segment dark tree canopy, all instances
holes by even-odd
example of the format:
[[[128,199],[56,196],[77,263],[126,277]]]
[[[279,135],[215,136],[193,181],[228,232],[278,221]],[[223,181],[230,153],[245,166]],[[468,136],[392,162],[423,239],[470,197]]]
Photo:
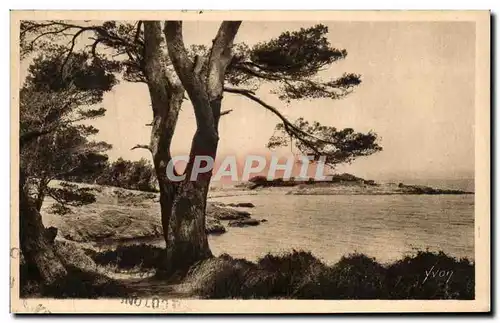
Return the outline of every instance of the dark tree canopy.
[[[22,167],[29,195],[35,201],[35,205],[39,210],[45,197],[50,196],[58,203],[60,212],[67,212],[66,204],[76,206],[94,202],[95,199],[88,189],[80,188],[63,183],[58,187],[48,187],[51,180],[73,180],[88,176],[106,166],[108,157],[105,153],[112,146],[104,142],[98,142],[88,139],[98,133],[98,129],[92,126],[78,123],[105,115],[105,109],[90,107],[102,101],[103,94],[110,89],[115,82],[115,76],[104,69],[93,64],[82,54],[73,55],[68,60],[65,71],[62,70],[64,57],[55,52],[51,55],[37,56],[29,67],[29,74],[20,92],[20,166]]]
[[[277,37],[257,44],[251,47],[243,43],[233,45],[233,57],[225,73],[226,86],[224,91],[242,95],[256,102],[277,115],[282,121],[276,127],[277,132],[270,139],[268,147],[288,145],[291,139],[295,141],[295,145],[302,153],[327,156],[327,162],[333,165],[351,161],[357,157],[370,155],[382,149],[377,143],[377,135],[372,132],[365,134],[355,132],[352,128],[340,129],[322,125],[316,121],[311,124],[301,118],[293,122],[285,118],[278,109],[269,105],[258,98],[255,92],[262,82],[269,82],[275,85],[274,93],[282,100],[288,103],[294,100],[315,99],[340,99],[351,93],[361,82],[361,76],[353,73],[345,73],[338,78],[326,79],[319,77],[318,73],[348,56],[346,50],[332,47],[327,37],[328,27],[320,24],[294,31],[286,31]],[[135,82],[146,82],[144,58],[144,27],[142,22],[128,22],[106,21],[99,24],[59,21],[36,22],[28,21],[21,25],[22,52],[26,55],[36,49],[53,51],[52,41],[66,42],[64,57],[74,57],[75,61],[86,61],[90,70],[97,67],[104,67],[109,74],[100,70],[83,75],[82,80],[98,85],[102,85],[98,80],[106,79],[105,83],[110,86],[116,83],[111,73],[120,72],[125,80]],[[195,45],[188,49],[189,55],[193,60],[209,55],[209,49],[201,45]],[[75,54],[75,41],[80,38],[87,39],[87,46]],[[164,65],[168,67],[172,64],[168,55],[163,55],[162,60]],[[244,86],[236,88],[230,86]]]
[[[375,133],[359,133],[350,128],[340,129],[301,119],[291,121],[275,107],[262,100],[256,93],[265,82],[282,102],[289,104],[296,100],[341,99],[353,92],[361,82],[360,75],[352,73],[336,73],[334,78],[322,72],[348,56],[346,50],[332,47],[327,37],[328,27],[320,24],[294,31],[285,31],[277,37],[251,46],[245,43],[233,44],[242,21],[223,21],[209,46],[184,46],[183,21],[98,21],[26,21],[21,23],[21,55],[26,58],[34,53],[52,57],[53,65],[38,64],[36,75],[30,79],[49,88],[48,95],[36,87],[27,85],[24,95],[27,99],[23,107],[27,112],[21,126],[21,146],[36,136],[53,132],[77,121],[100,116],[105,111],[98,109],[84,109],[85,102],[99,102],[104,92],[112,88],[120,80],[146,83],[151,101],[152,115],[150,142],[132,148],[145,148],[150,151],[159,188],[161,219],[167,251],[166,271],[187,270],[195,263],[212,255],[208,243],[205,227],[205,217],[211,173],[199,174],[195,181],[190,180],[196,158],[201,155],[216,157],[219,140],[219,121],[222,116],[230,115],[231,110],[224,110],[224,93],[231,93],[251,100],[276,116],[280,122],[269,142],[269,148],[294,144],[304,154],[313,154],[316,159],[324,155],[330,165],[350,162],[357,157],[370,155],[380,150]],[[190,159],[184,172],[186,180],[176,183],[167,177],[166,167],[172,160],[171,145],[182,103],[185,99],[190,99],[196,121],[196,131],[191,141]],[[117,161],[114,182],[136,181],[148,186],[150,170],[146,164],[131,169],[125,161]],[[93,129],[78,129],[91,132]],[[65,196],[59,192],[55,196]]]
[[[313,156],[314,160],[318,160],[321,156],[325,156],[325,163],[332,165],[343,163],[349,163],[357,157],[362,156],[368,156],[382,149],[376,142],[377,138],[376,134],[372,132],[366,134],[357,132],[350,128],[338,130],[334,127],[324,126],[317,122],[310,123],[301,117],[292,124],[279,123],[276,127],[276,131],[268,143],[268,147],[271,148],[288,145],[291,139],[295,142],[295,146],[299,151],[305,155]]]
[[[35,136],[52,132],[61,127],[81,121],[104,116],[105,109],[94,105],[101,102],[105,92],[109,91],[116,82],[115,75],[109,71],[106,66],[99,65],[95,60],[90,61],[85,53],[78,53],[66,59],[59,47],[50,53],[43,53],[35,57],[28,70],[28,75],[20,92],[20,141],[21,145],[30,140]]]
[[[332,64],[347,57],[347,50],[332,47],[327,37],[328,27],[319,23],[314,26],[293,31],[286,31],[277,37],[250,47],[242,42],[233,46],[234,55],[227,69],[225,77],[227,85],[224,91],[242,95],[256,102],[277,115],[281,120],[269,142],[268,147],[273,148],[290,144],[290,139],[295,140],[295,145],[303,154],[311,154],[317,157],[324,154],[327,162],[332,165],[351,161],[360,156],[368,156],[382,149],[377,143],[377,135],[372,132],[365,134],[356,132],[352,129],[338,129],[334,127],[321,125],[317,120],[310,124],[307,120],[300,119],[293,122],[284,117],[277,108],[270,106],[257,97],[255,91],[262,82],[269,82],[275,85],[275,92],[280,99],[288,103],[294,100],[315,99],[321,98],[332,99],[340,99],[351,93],[361,82],[361,76],[353,73],[344,73],[340,78],[322,79],[317,74]],[[137,82],[147,82],[144,72],[144,35],[142,23],[107,21],[99,25],[81,25],[60,21],[42,22],[27,22],[22,25],[22,36],[24,52],[28,53],[35,48],[44,48],[43,34],[53,40],[66,34],[71,44],[84,33],[89,33],[90,41],[82,53],[69,55],[69,57],[93,57],[95,61],[88,66],[107,66],[109,73],[121,71],[125,80]],[[191,59],[208,55],[209,49],[201,45],[195,45],[188,49]],[[100,54],[99,49],[101,45],[113,50],[114,54]],[[171,64],[168,55],[164,55],[163,62],[167,67]],[[66,55],[73,51],[73,46],[66,46]],[[114,84],[114,80],[108,75],[110,85]],[[235,88],[229,86],[247,86],[244,88]],[[89,80],[96,74],[91,74]]]
[[[104,108],[88,108],[102,101],[103,94],[117,84],[120,77],[125,81],[136,82],[148,82],[146,67],[144,22],[107,21],[96,23],[85,21],[26,21],[21,23],[21,53],[23,57],[38,53],[29,69],[29,75],[21,92],[21,140],[33,132],[46,131],[59,127],[60,131],[79,133],[84,138],[97,130],[84,126],[66,126],[78,121],[98,117],[104,114]],[[262,83],[270,83],[279,99],[287,103],[297,100],[328,99],[341,99],[351,93],[361,82],[361,75],[347,72],[337,78],[319,77],[320,72],[348,56],[347,50],[332,47],[327,37],[329,28],[321,23],[313,26],[293,31],[285,31],[277,37],[249,46],[243,42],[232,45],[233,55],[226,69],[224,91],[246,97],[276,115],[280,120],[267,146],[271,149],[282,146],[294,145],[302,154],[312,155],[316,161],[322,156],[326,156],[326,163],[332,166],[343,163],[350,163],[357,157],[370,155],[382,149],[374,132],[360,133],[350,128],[342,129],[324,125],[316,121],[311,122],[300,118],[294,121],[288,119],[275,107],[268,104],[257,96],[256,91]],[[96,165],[105,162],[101,154],[106,148],[102,143],[82,143],[98,153],[76,154],[81,170],[90,172],[94,169],[85,165]],[[211,49],[203,45],[192,45],[186,52],[194,66],[211,55]],[[165,54],[158,58],[160,63],[166,70],[173,71],[171,56],[166,54],[167,50],[166,42],[162,41],[157,45]],[[138,145],[134,148],[152,148],[148,145]],[[229,114],[231,110],[225,110],[220,115]],[[75,44],[82,41],[85,45],[79,47]],[[76,146],[75,142],[63,144]]]
[[[94,181],[96,184],[120,187],[129,189],[152,192],[158,192],[156,177],[154,169],[150,161],[143,158],[137,161],[124,160],[123,158],[118,158],[117,160],[109,164],[100,172],[96,174]]]

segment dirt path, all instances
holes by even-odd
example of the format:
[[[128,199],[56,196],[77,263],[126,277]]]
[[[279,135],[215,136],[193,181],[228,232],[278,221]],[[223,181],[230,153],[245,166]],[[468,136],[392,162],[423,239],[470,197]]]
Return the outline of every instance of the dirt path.
[[[181,284],[168,282],[157,279],[151,278],[142,278],[144,279],[131,278],[125,279],[124,278],[116,280],[131,290],[131,296],[142,297],[155,297],[171,299],[189,298],[192,299],[199,298],[192,295],[188,290],[185,285]]]

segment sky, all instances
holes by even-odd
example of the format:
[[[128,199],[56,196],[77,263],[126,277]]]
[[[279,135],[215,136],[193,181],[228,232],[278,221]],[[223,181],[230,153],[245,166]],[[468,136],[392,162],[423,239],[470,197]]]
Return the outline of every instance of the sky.
[[[263,85],[257,93],[262,99],[276,107],[286,116],[293,120],[299,117],[340,128],[350,127],[363,132],[372,130],[378,134],[383,151],[368,157],[360,157],[351,164],[338,166],[336,172],[347,172],[369,179],[418,178],[430,178],[449,179],[474,177],[475,26],[473,22],[330,22],[326,21],[298,22],[253,22],[243,22],[235,41],[250,45],[278,36],[281,32],[322,23],[329,27],[328,39],[334,47],[346,49],[348,53],[346,59],[335,63],[320,75],[326,78],[338,77],[345,72],[361,74],[362,82],[349,97],[339,100],[325,99],[284,103],[271,93],[272,85]],[[106,141],[114,146],[109,155],[112,160],[121,157],[128,159],[150,158],[150,153],[142,149],[130,150],[135,145],[149,143],[150,127],[144,126],[153,118],[146,84],[123,82],[105,95],[102,106],[107,109],[106,116],[92,123],[101,130],[96,139]],[[248,99],[232,94],[225,94],[222,108],[234,110],[222,118],[219,128],[220,138],[218,156],[237,155],[240,159],[249,154],[271,154],[265,146],[279,120],[270,112]],[[173,154],[187,154],[195,129],[195,120],[192,108],[187,101],[182,108],[172,146]],[[184,22],[184,35],[186,44],[210,44],[218,28],[217,22]],[[290,153],[290,148],[276,152],[280,154]]]

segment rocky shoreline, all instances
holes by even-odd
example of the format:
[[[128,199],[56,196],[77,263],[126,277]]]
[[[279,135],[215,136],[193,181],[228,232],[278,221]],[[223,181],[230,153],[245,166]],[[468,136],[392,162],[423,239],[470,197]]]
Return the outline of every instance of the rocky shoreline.
[[[287,192],[288,195],[456,195],[475,194],[472,192],[463,191],[459,190],[437,189],[427,186],[398,184],[392,183],[385,183],[387,184],[367,185],[342,185],[334,184],[327,185],[297,186]]]
[[[207,234],[221,234],[226,232],[224,225],[219,221],[228,221],[226,226],[233,227],[237,227],[256,226],[263,222],[267,222],[267,219],[263,219],[259,220],[251,218],[251,213],[245,210],[241,210],[240,208],[255,208],[254,204],[247,202],[226,204],[221,202],[207,202],[206,229]]]
[[[312,179],[306,180],[297,180],[293,178],[286,180],[280,178],[269,180],[262,176],[257,176],[251,179],[248,183],[244,183],[237,186],[240,189],[245,189],[249,191],[257,191],[268,190],[278,188],[286,188],[287,190],[285,194],[290,195],[451,195],[474,194],[474,192],[446,189],[442,189],[421,185],[408,185],[401,183],[378,183],[372,180],[367,180],[345,173],[343,174],[337,174],[332,176],[331,180],[317,181]]]
[[[86,244],[100,244],[136,241],[147,239],[157,239],[162,237],[163,233],[160,216],[159,196],[155,193],[149,193],[113,187],[90,185],[96,197],[96,202],[85,206],[72,208],[70,214],[60,215],[52,213],[51,206],[54,201],[47,197],[42,208],[43,221],[46,227],[52,226],[58,229],[57,238]],[[254,219],[250,211],[256,206],[244,200],[255,194],[304,195],[402,195],[475,194],[467,191],[437,189],[425,186],[385,183],[380,184],[373,181],[361,179],[348,174],[341,174],[329,182],[302,182],[298,181],[286,182],[281,179],[270,181],[260,178],[231,188],[227,187],[210,191],[207,204],[206,223],[206,234],[217,235],[223,234],[232,228],[238,228],[261,225],[266,219]],[[223,203],[211,199],[217,198],[235,196],[241,196],[243,201],[236,203]]]
[[[129,243],[133,241],[143,241],[161,239],[163,235],[163,230],[161,225],[160,208],[158,201],[158,194],[129,190],[121,188],[90,185],[85,185],[91,188],[96,197],[96,202],[91,204],[79,207],[70,207],[71,212],[63,215],[53,213],[51,206],[55,202],[47,197],[41,210],[44,226],[57,228],[57,239],[97,247],[122,243]],[[207,234],[216,235],[223,234],[231,227],[244,227],[258,225],[265,221],[253,219],[249,210],[255,207],[252,203],[247,202],[226,204],[221,202],[207,201],[206,230]]]

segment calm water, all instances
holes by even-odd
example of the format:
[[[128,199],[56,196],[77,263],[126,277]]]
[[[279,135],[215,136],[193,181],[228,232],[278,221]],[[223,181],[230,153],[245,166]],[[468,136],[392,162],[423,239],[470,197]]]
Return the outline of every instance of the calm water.
[[[257,206],[251,210],[252,218],[269,220],[257,227],[236,228],[228,227],[228,232],[219,236],[209,236],[210,247],[215,254],[227,253],[233,256],[254,260],[270,252],[276,253],[291,250],[291,248],[308,250],[328,263],[335,263],[342,255],[358,251],[376,258],[379,262],[388,262],[399,258],[406,253],[411,253],[418,249],[441,250],[450,255],[474,259],[474,195],[407,195],[363,196],[359,195],[343,196],[308,196],[271,194],[266,195],[242,196],[219,198],[213,200],[227,203],[234,202],[252,202]]]

